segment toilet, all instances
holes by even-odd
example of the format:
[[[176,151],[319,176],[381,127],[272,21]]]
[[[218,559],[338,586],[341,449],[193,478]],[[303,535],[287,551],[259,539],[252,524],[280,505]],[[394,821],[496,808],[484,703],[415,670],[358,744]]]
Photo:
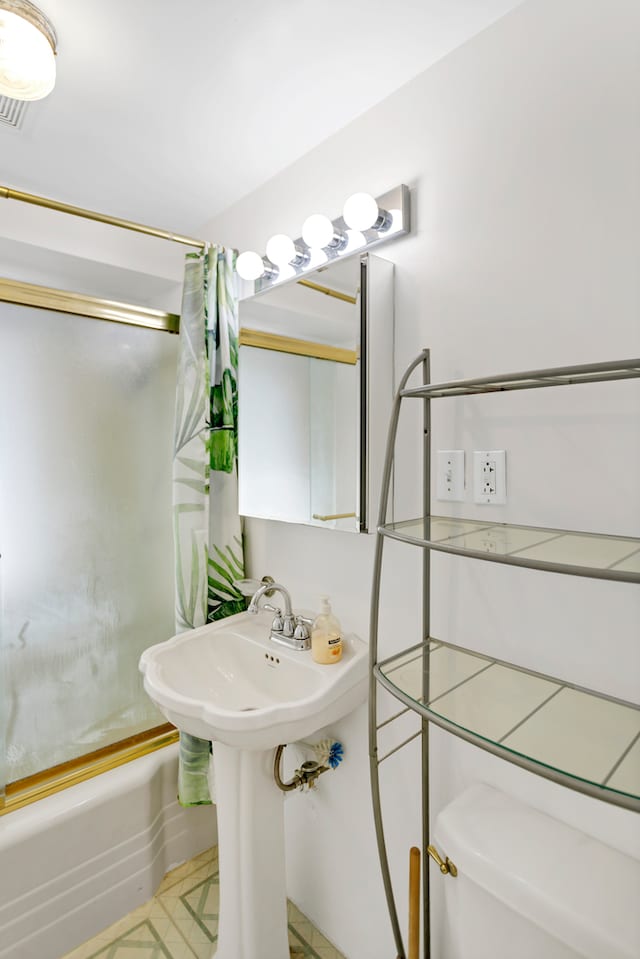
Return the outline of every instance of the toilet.
[[[640,955],[640,862],[533,808],[487,785],[475,784],[439,813],[433,834],[435,846],[442,857],[448,857],[458,869],[457,878],[431,871],[431,886],[443,882],[444,914],[432,917],[439,934],[438,959],[638,959]]]

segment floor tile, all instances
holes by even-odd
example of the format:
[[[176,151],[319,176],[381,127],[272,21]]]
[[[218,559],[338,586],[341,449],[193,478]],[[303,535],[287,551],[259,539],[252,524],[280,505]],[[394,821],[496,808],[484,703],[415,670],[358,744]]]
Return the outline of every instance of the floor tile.
[[[213,848],[168,873],[154,898],[105,930],[93,939],[67,954],[63,959],[211,959],[215,952],[218,928],[219,884],[217,849]],[[289,902],[287,908],[291,959],[344,959],[293,903]]]
[[[179,959],[171,949],[171,946],[162,940],[151,920],[147,919],[141,923],[132,926],[111,942],[100,947],[94,952],[89,954],[92,959]]]
[[[160,886],[156,895],[160,894],[165,890],[184,880],[195,871],[204,866],[209,860],[202,860],[200,856],[195,859],[184,863],[167,873]]]
[[[187,941],[191,941],[190,935],[198,942],[215,943],[217,939],[219,892],[217,867],[214,872],[203,876],[198,872],[171,889],[168,893],[162,894],[158,897],[178,929],[186,935]]]

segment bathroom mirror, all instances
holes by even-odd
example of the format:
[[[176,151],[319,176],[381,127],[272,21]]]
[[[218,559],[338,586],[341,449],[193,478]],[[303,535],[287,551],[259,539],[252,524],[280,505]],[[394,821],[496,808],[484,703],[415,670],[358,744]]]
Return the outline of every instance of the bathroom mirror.
[[[374,531],[386,430],[392,398],[393,264],[369,253],[334,262],[314,272],[240,301],[239,398],[239,508],[241,515],[357,532]]]

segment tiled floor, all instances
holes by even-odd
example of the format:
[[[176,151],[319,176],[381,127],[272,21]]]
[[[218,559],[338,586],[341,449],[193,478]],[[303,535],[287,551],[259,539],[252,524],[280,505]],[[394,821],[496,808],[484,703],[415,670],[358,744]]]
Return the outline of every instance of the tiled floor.
[[[214,955],[217,938],[219,888],[217,852],[215,847],[167,874],[154,898],[90,940],[66,955],[63,959],[210,959]],[[296,959],[344,959],[293,904],[288,904],[290,955]]]

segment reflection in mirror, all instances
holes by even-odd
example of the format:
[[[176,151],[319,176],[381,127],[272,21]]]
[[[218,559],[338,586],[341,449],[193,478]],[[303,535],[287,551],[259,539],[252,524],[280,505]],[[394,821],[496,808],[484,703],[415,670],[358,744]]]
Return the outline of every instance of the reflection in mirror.
[[[391,342],[393,321],[392,264],[368,254],[335,263],[299,281],[271,289],[240,303],[239,410],[239,482],[240,512],[244,515],[351,531],[367,531],[369,524],[369,505],[373,495],[368,468],[372,452],[378,452],[378,440],[371,445],[368,426],[372,412],[382,413],[381,404],[385,404],[385,415],[379,416],[379,432],[384,433],[391,392]],[[369,383],[371,366],[385,370],[381,383],[377,381],[372,411]],[[381,336],[370,336],[372,318],[385,327]],[[372,363],[370,344],[386,354],[381,362]],[[370,294],[372,287],[379,291],[374,309]]]

